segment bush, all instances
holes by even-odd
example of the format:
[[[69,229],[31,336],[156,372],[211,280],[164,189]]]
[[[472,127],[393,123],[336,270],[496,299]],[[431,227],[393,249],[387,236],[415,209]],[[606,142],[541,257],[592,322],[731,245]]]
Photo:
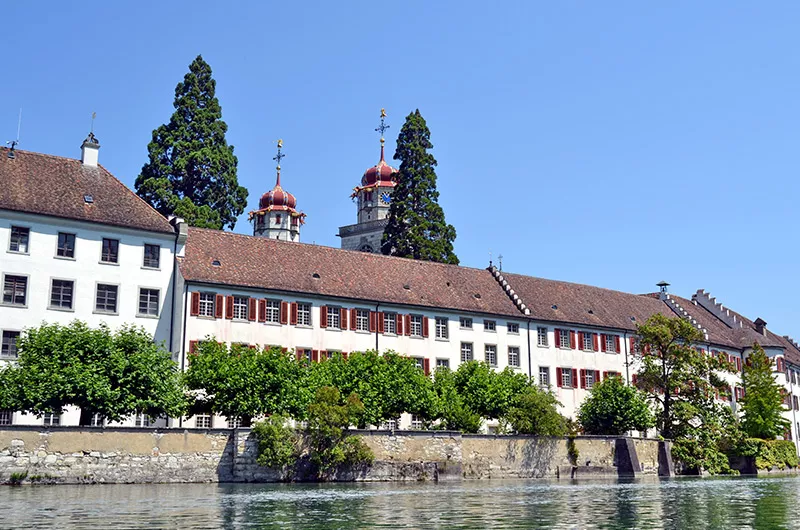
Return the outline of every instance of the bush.
[[[299,455],[298,446],[298,438],[294,430],[288,426],[286,418],[279,415],[274,415],[254,425],[253,432],[258,441],[258,451],[257,464],[264,466],[278,468],[294,465]]]
[[[643,431],[655,425],[655,419],[648,405],[640,391],[633,387],[625,385],[620,377],[612,377],[602,382],[594,384],[589,395],[580,406],[578,413],[578,419],[586,434],[609,435],[622,435],[631,430]]]
[[[508,414],[508,421],[516,432],[523,434],[529,434],[543,436],[562,436],[567,432],[566,419],[558,412],[557,408],[560,404],[553,393],[547,390],[541,390],[536,387],[530,386],[515,398]]]
[[[716,444],[710,443],[694,438],[679,438],[674,441],[672,448],[672,457],[683,465],[686,470],[690,470],[696,473],[704,471],[714,475],[720,474],[737,475],[739,472],[730,468],[727,455],[719,450]]]
[[[774,467],[781,469],[797,467],[799,462],[793,442],[785,440],[766,440],[758,438],[746,438],[739,443],[733,450],[734,454],[741,456],[755,458],[755,464],[757,469],[770,469]]]

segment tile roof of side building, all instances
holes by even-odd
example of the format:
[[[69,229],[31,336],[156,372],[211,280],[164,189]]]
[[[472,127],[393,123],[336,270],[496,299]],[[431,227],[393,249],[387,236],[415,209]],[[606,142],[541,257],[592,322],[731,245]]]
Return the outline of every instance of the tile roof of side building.
[[[520,319],[525,318],[487,270],[386,256],[308,244],[287,242],[208,229],[189,228],[185,254],[180,266],[182,274],[187,281],[299,293],[386,304],[406,305],[504,316]],[[218,259],[219,267],[211,264]]]
[[[0,209],[4,209],[163,233],[175,233],[167,219],[146,203],[102,166],[86,166],[79,160],[20,150],[15,150],[15,159],[7,158],[8,148],[0,148]],[[89,205],[83,198],[90,194],[93,202]]]

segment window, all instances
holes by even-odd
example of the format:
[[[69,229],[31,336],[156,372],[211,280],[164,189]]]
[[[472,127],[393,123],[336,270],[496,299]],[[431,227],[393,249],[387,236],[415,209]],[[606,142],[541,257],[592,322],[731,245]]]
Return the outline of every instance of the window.
[[[488,332],[495,332],[496,330],[496,322],[493,320],[484,320],[484,330]]]
[[[544,347],[548,346],[548,342],[547,329],[546,327],[537,327],[537,342],[538,346]]]
[[[74,281],[70,280],[65,280],[53,279],[51,287],[50,306],[52,308],[67,309],[73,309],[73,297]]]
[[[228,418],[228,424],[229,428],[250,427],[250,422],[245,420],[239,416],[235,418]]]
[[[278,300],[271,300],[267,299],[265,305],[266,310],[265,313],[265,321],[272,323],[280,323],[280,308],[281,302]]]
[[[13,412],[9,410],[0,410],[0,426],[12,425]]]
[[[636,355],[641,355],[641,347],[640,340],[637,338],[632,338],[632,353]]]
[[[384,315],[384,332],[390,334],[396,334],[397,329],[396,328],[396,324],[397,314],[393,313],[385,312]]]
[[[275,224],[280,226],[282,218],[281,214],[276,214],[275,219]]]
[[[519,347],[513,346],[509,346],[508,349],[508,365],[516,368],[520,367]]]
[[[117,304],[118,286],[114,285],[98,284],[96,294],[96,305],[95,310],[100,312],[117,313]]]
[[[199,316],[214,317],[215,312],[214,311],[215,297],[216,297],[214,293],[201,292],[199,295],[199,310],[198,312]]]
[[[29,249],[29,228],[23,227],[12,226],[11,229],[9,247],[9,251],[28,254]]]
[[[146,288],[140,288],[139,295],[139,300],[138,313],[141,315],[154,316],[158,316],[159,312],[159,301],[160,293],[158,289]]]
[[[798,403],[798,397],[796,396],[792,396],[793,405],[793,409],[796,410],[800,410],[800,407]]]
[[[308,362],[312,362],[312,351],[311,349],[303,348],[297,348],[296,350],[298,359],[304,359],[308,361]]]
[[[297,325],[306,326],[311,326],[311,304],[298,302],[297,305]]]
[[[135,415],[135,427],[148,427],[152,424],[152,419],[149,415],[140,413]]]
[[[545,367],[539,366],[539,384],[542,386],[550,386],[549,367]]]
[[[421,357],[411,357],[411,358],[414,362],[417,368],[422,369],[424,369],[424,359]]]
[[[340,329],[340,319],[341,315],[340,308],[335,306],[327,306],[327,327],[334,329]]]
[[[435,335],[437,339],[448,339],[448,319],[445,317],[435,317]]]
[[[491,366],[497,366],[497,349],[495,345],[485,345],[485,361]]]
[[[0,350],[0,357],[15,358],[17,357],[17,341],[20,335],[20,331],[3,330],[2,335],[2,346]]]
[[[473,343],[461,343],[461,362],[467,362],[473,360]]]
[[[362,309],[356,309],[356,331],[369,331],[369,311]]]
[[[797,380],[796,378],[797,372],[793,370],[791,373],[791,378],[792,384],[797,384]],[[739,364],[738,362],[736,363]],[[737,360],[738,361],[738,357]]]
[[[212,426],[212,416],[209,414],[196,414],[195,417],[195,428],[210,429]]]
[[[519,334],[519,324],[517,323],[513,323],[509,322],[508,324],[507,322],[507,332],[510,334]]]
[[[595,371],[593,370],[585,370],[585,379],[586,383],[585,385],[586,389],[591,389],[595,382]]]
[[[153,244],[144,244],[144,250],[143,267],[148,268],[159,268],[160,262],[160,246]]]
[[[118,263],[119,245],[119,240],[106,238],[103,238],[102,241],[101,262],[112,263]]]
[[[410,335],[416,337],[422,337],[423,331],[423,317],[420,315],[410,315]]]
[[[440,359],[436,359],[436,368],[442,368],[449,369],[450,367],[449,363],[449,359],[438,358]]]
[[[570,348],[571,343],[570,340],[570,335],[569,330],[558,330],[559,336],[560,344],[562,348]]]
[[[473,323],[472,318],[466,317],[460,317],[460,327],[463,329],[472,329],[473,325]]]
[[[414,430],[422,430],[423,428],[423,423],[420,415],[412,415],[411,418],[411,429]]]
[[[246,320],[248,317],[248,298],[240,296],[233,296],[233,318],[240,320]]]
[[[400,423],[399,418],[395,419],[391,419],[384,421],[381,425],[381,429],[384,430],[389,430],[393,431],[398,429]]]
[[[569,388],[573,387],[573,383],[572,376],[573,372],[571,368],[561,368],[561,386]]]
[[[65,258],[74,258],[75,250],[75,244],[76,238],[75,234],[59,232],[58,234],[57,249],[57,256]]]
[[[588,351],[593,351],[594,349],[593,341],[594,335],[593,333],[588,333],[584,332],[586,333],[582,333],[583,340],[581,346],[583,350]]]
[[[7,275],[4,277],[3,292],[3,304],[26,306],[27,277],[16,275]]]
[[[90,417],[89,426],[94,427],[99,427],[103,426],[104,422],[104,419],[102,415],[98,413],[95,413]]]
[[[43,425],[48,426],[56,426],[60,425],[60,414],[56,414],[51,412],[52,413],[45,413],[43,416]]]
[[[616,336],[614,335],[605,335],[605,347],[607,352],[617,352],[616,343]]]

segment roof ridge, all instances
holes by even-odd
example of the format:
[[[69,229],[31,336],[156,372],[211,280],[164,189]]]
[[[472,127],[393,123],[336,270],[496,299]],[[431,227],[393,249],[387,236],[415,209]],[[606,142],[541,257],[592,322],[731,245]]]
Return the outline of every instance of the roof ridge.
[[[563,280],[559,280],[517,273],[508,273],[503,271],[499,271],[505,276],[508,275],[541,280],[549,282],[571,285],[575,285],[585,287],[589,287],[595,289],[634,296],[638,297],[651,298],[650,293],[640,294],[605,287],[592,285],[585,283],[574,282]]]
[[[71,162],[81,163],[81,160],[79,159],[63,156],[26,150],[14,148],[14,153],[20,153],[57,159],[62,160],[73,161]],[[1,148],[6,151],[10,151],[10,148],[6,147]]]

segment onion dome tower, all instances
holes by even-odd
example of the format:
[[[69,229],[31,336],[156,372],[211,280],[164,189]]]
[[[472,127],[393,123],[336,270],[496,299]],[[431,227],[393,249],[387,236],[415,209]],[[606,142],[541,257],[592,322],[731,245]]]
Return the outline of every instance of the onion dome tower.
[[[259,203],[259,209],[249,213],[249,218],[253,223],[255,236],[292,242],[299,242],[300,236],[300,227],[305,221],[306,214],[296,210],[297,202],[295,196],[281,188],[281,160],[285,155],[281,153],[282,145],[282,140],[278,140],[278,149],[277,154],[273,159],[277,161],[277,177],[275,187],[261,196]]]
[[[395,179],[398,170],[385,163],[385,142],[384,133],[390,126],[385,124],[386,114],[385,109],[381,109],[381,124],[375,130],[381,133],[380,144],[380,158],[378,163],[365,171],[361,179],[360,185],[354,188],[351,197],[357,204],[357,224],[340,227],[338,236],[342,238],[341,247],[345,249],[379,253],[383,232],[388,222],[388,215],[392,192],[396,184]]]

